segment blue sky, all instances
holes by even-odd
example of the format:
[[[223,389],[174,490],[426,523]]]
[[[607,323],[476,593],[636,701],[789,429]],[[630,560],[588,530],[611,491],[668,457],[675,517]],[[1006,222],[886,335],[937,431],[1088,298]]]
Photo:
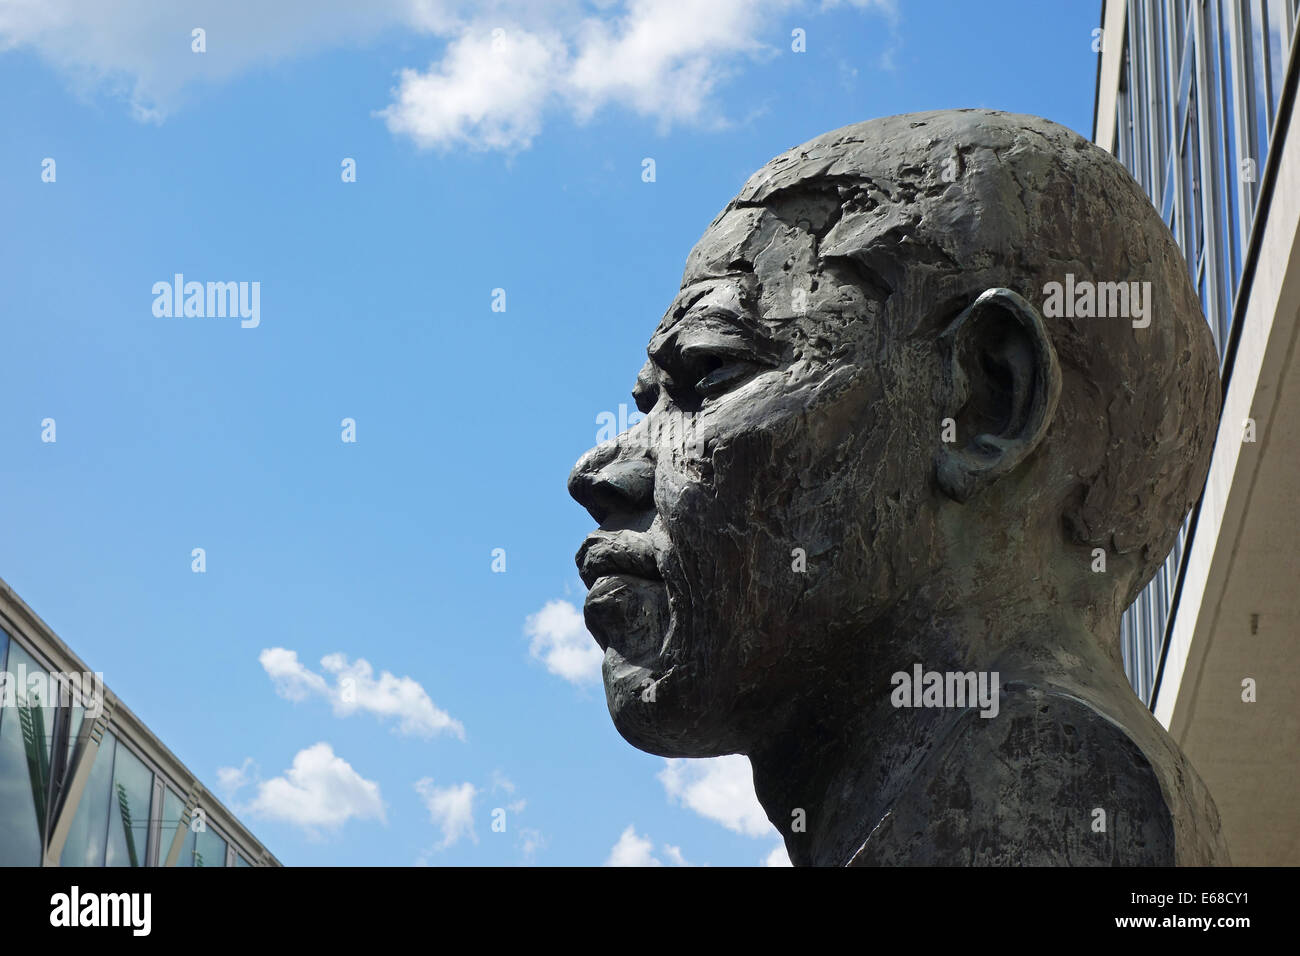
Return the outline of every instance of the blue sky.
[[[610,724],[598,678],[599,653],[577,618],[584,593],[572,557],[594,523],[564,492],[568,469],[596,439],[598,416],[625,406],[650,333],[675,292],[688,249],[749,174],[774,155],[830,129],[885,114],[974,105],[1042,115],[1090,135],[1096,60],[1097,2],[669,2],[377,0],[373,4],[125,1],[88,13],[72,0],[0,1],[0,265],[6,362],[0,381],[0,574],[286,865],[759,864],[785,858],[754,802],[745,758],[669,763],[629,747]],[[244,329],[239,318],[155,317],[153,286],[179,273],[188,280],[260,282],[259,325]],[[192,28],[205,28],[205,53],[193,52]],[[493,808],[505,809],[506,832],[491,830]],[[42,420],[55,419],[56,442],[42,441]],[[356,182],[343,182],[343,159],[356,160]],[[792,51],[793,30],[806,31],[806,52]],[[193,548],[204,548],[206,571],[193,572]],[[505,573],[493,572],[494,548],[505,549]],[[505,289],[505,311],[492,311],[493,289]],[[345,418],[355,420],[355,443],[341,440]]]

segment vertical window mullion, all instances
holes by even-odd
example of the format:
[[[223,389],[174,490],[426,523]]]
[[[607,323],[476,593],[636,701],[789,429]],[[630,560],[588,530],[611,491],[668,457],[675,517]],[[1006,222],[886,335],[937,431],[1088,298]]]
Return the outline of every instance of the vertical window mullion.
[[[1207,60],[1209,54],[1203,5],[1197,2],[1188,13],[1193,19],[1194,40],[1196,51],[1194,66],[1198,91],[1197,104],[1197,125],[1201,215],[1201,242],[1204,248],[1196,250],[1209,264],[1205,271],[1206,293],[1202,305],[1216,332],[1216,341],[1222,343],[1224,339],[1221,328],[1220,287],[1218,271],[1218,223],[1215,166],[1216,145],[1214,141],[1213,88],[1208,79]]]
[[[1239,198],[1238,209],[1238,233],[1240,246],[1243,250],[1248,247],[1259,178],[1262,173],[1263,157],[1255,157],[1256,132],[1254,128],[1253,73],[1250,45],[1249,23],[1242,4],[1233,1],[1228,7],[1229,39],[1232,55],[1232,60],[1235,136],[1238,168],[1237,185]],[[1254,176],[1248,179],[1241,175],[1243,161],[1248,159],[1254,164]]]
[[[1264,0],[1250,0],[1255,16],[1253,25],[1258,24],[1258,37],[1252,36],[1252,40],[1258,40],[1254,45],[1254,54],[1258,80],[1256,95],[1262,95],[1264,119],[1264,134],[1266,143],[1270,142],[1275,122],[1272,107],[1273,100],[1271,58],[1269,48],[1268,26]],[[1262,149],[1259,164],[1263,165],[1266,151]]]
[[[1147,158],[1150,195],[1158,198],[1161,194],[1163,164],[1162,157],[1164,140],[1160,128],[1161,111],[1158,62],[1155,52],[1155,20],[1154,0],[1143,0],[1144,12],[1143,16],[1144,34],[1142,41],[1143,54],[1145,63],[1144,76],[1145,85],[1144,98],[1146,113],[1144,126],[1149,145]]]

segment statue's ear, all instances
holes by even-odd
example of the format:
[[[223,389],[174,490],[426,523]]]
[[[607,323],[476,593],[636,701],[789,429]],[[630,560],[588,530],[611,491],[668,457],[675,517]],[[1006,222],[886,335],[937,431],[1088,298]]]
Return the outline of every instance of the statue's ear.
[[[1014,470],[1040,443],[1053,419],[1061,387],[1061,371],[1040,312],[1015,292],[1001,287],[985,290],[939,337],[945,391],[944,414],[956,423],[945,422],[944,441],[936,455],[937,477],[942,491],[960,503],[1001,476]]]

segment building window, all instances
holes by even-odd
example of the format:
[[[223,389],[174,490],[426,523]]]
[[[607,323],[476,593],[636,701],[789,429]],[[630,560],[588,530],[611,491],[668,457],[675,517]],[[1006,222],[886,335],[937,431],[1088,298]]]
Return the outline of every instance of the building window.
[[[39,866],[41,855],[41,834],[30,785],[27,756],[17,710],[18,689],[13,685],[8,664],[11,641],[4,631],[0,629],[0,670],[6,674],[3,703],[0,707],[0,866]]]
[[[184,800],[168,786],[164,791],[160,832],[159,866],[165,865],[178,829],[181,825],[181,820],[184,809]]]
[[[148,858],[148,834],[154,774],[112,732],[106,732],[97,751],[89,780],[80,800],[60,860],[61,866],[145,866]]]
[[[37,866],[41,863],[51,790],[51,748],[57,690],[52,695],[48,673],[17,643],[4,633],[3,653],[5,680],[0,705],[0,865]]]
[[[227,842],[215,832],[210,825],[205,825],[201,832],[191,828],[185,837],[176,866],[181,867],[225,867]]]
[[[60,866],[99,867],[104,865],[111,811],[115,808],[112,796],[114,774],[113,767],[117,740],[111,732],[106,732],[95,755],[91,773],[78,805],[60,860]]]
[[[105,866],[145,866],[148,859],[148,844],[150,813],[153,788],[153,774],[141,760],[119,741],[116,748],[106,851]]]

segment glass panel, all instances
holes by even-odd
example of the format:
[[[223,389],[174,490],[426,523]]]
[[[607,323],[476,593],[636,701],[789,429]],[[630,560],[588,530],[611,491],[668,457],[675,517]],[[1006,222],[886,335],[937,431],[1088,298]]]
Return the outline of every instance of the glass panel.
[[[1191,27],[1190,23],[1179,29],[1184,41],[1180,46],[1180,60],[1177,102],[1177,125],[1175,131],[1176,135],[1181,134],[1182,124],[1185,120],[1187,115],[1187,101],[1191,84],[1191,67],[1193,55],[1193,48],[1190,31]]]
[[[191,828],[184,831],[183,841],[175,866],[180,867],[191,867],[202,864],[196,862],[197,833]],[[190,820],[192,826],[194,821]]]
[[[1205,277],[1209,298],[1202,301],[1203,310],[1216,334],[1216,342],[1226,342],[1228,281],[1231,244],[1225,238],[1224,196],[1228,191],[1224,172],[1231,167],[1231,156],[1225,156],[1226,140],[1223,127],[1221,71],[1220,59],[1222,48],[1218,26],[1217,0],[1205,0],[1205,14],[1202,21],[1204,46],[1203,59],[1206,81],[1201,100],[1206,121],[1202,130],[1201,155],[1206,167],[1202,192],[1206,229],[1202,238],[1209,261]]]
[[[205,831],[196,834],[196,844],[194,854],[194,866],[213,867],[224,867],[226,862],[227,843],[209,826]]]
[[[1185,0],[1174,0],[1171,4],[1170,33],[1172,46],[1173,62],[1176,64],[1180,63],[1186,43],[1186,28],[1184,12],[1185,8]]]
[[[1241,126],[1241,141],[1237,144],[1242,156],[1254,161],[1253,177],[1255,181],[1242,190],[1242,200],[1246,206],[1247,222],[1252,213],[1258,192],[1258,181],[1262,174],[1265,159],[1258,151],[1255,81],[1255,53],[1249,16],[1245,14],[1238,3],[1232,3],[1231,16],[1238,26],[1235,35],[1240,47],[1240,63],[1234,62],[1234,83],[1240,80],[1242,100],[1233,104]],[[1249,225],[1242,225],[1245,236],[1242,240],[1243,245],[1248,241]]]
[[[99,747],[88,782],[81,798],[60,859],[60,866],[100,867],[104,865],[110,810],[112,803],[113,764],[117,741],[112,732],[106,732]]]
[[[82,725],[84,720],[84,709],[80,706],[73,707],[70,723],[67,753],[69,772],[71,772],[71,761],[75,752],[77,740]]]
[[[1269,110],[1272,117],[1276,116],[1279,107],[1289,46],[1286,28],[1286,13],[1282,0],[1268,0],[1266,13],[1269,50],[1269,63],[1271,71],[1270,88],[1272,99],[1269,105]]]
[[[252,867],[251,863],[241,855],[236,855],[236,867]]]
[[[218,835],[209,825],[202,832],[188,831],[186,838],[176,865],[190,867],[225,867],[226,841]]]
[[[0,722],[0,865],[40,865],[50,769],[50,735],[54,714],[48,675],[20,645],[7,639],[6,681],[3,691],[3,718]]]
[[[1149,115],[1146,126],[1149,133],[1151,176],[1149,195],[1160,195],[1161,189],[1160,176],[1164,169],[1169,140],[1165,115],[1167,111],[1164,83],[1166,69],[1163,56],[1164,47],[1159,38],[1159,23],[1148,20],[1144,48],[1146,63],[1147,102]],[[1145,5],[1148,9],[1144,16],[1149,17],[1152,12],[1158,15],[1158,3],[1153,0],[1148,0]]]
[[[1164,4],[1159,0],[1154,0],[1152,12],[1155,16],[1151,26],[1151,49],[1153,58],[1148,70],[1147,81],[1151,87],[1151,97],[1154,104],[1151,126],[1153,138],[1151,146],[1153,163],[1157,176],[1164,173],[1169,147],[1169,104],[1165,94],[1167,67],[1165,63],[1165,47],[1164,24],[1161,19],[1164,14]],[[1158,178],[1152,185],[1152,195],[1160,195],[1164,185]]]
[[[1250,34],[1253,63],[1254,96],[1257,143],[1256,155],[1259,168],[1262,173],[1267,152],[1270,124],[1271,102],[1267,39],[1264,26],[1259,16],[1259,0],[1248,0],[1249,15],[1248,29]]]
[[[1167,224],[1171,224],[1171,232],[1174,215],[1174,191],[1175,181],[1172,156],[1165,166],[1163,189],[1163,197],[1161,203],[1161,217]]]
[[[1134,174],[1145,191],[1149,192],[1151,188],[1150,157],[1150,144],[1148,132],[1149,94],[1147,83],[1147,72],[1145,32],[1142,26],[1144,19],[1144,3],[1140,0],[1129,3],[1128,13],[1135,42],[1129,43],[1131,87],[1130,91],[1134,136]]]
[[[1200,173],[1200,132],[1198,106],[1201,91],[1194,86],[1189,97],[1189,111],[1184,149],[1184,167],[1186,206],[1186,243],[1182,249],[1189,263],[1189,274],[1196,279],[1195,263],[1204,243],[1202,211],[1202,187]]]
[[[1220,14],[1218,35],[1220,44],[1220,80],[1219,93],[1223,126],[1225,182],[1223,211],[1225,219],[1221,228],[1221,253],[1225,253],[1225,269],[1229,292],[1228,299],[1231,303],[1241,272],[1241,256],[1238,229],[1241,180],[1243,173],[1237,158],[1236,123],[1237,104],[1231,80],[1232,62],[1230,52],[1229,32],[1231,11],[1231,0],[1220,0],[1217,4]]]
[[[165,865],[184,809],[184,799],[169,787],[164,789],[164,797],[160,833],[159,866]],[[177,865],[183,865],[178,857]]]
[[[1128,7],[1128,18],[1130,25],[1130,34],[1133,39],[1129,44],[1129,63],[1131,110],[1133,133],[1133,164],[1131,171],[1144,190],[1149,190],[1148,157],[1148,146],[1146,134],[1147,94],[1145,79],[1145,56],[1144,35],[1141,25],[1143,0],[1130,0]]]
[[[1161,7],[1157,28],[1158,32],[1156,40],[1161,50],[1160,96],[1163,104],[1164,116],[1164,126],[1162,134],[1167,162],[1177,140],[1177,121],[1175,104],[1178,69],[1180,65],[1179,48],[1175,25],[1171,22],[1171,10],[1176,10],[1180,3],[1176,0],[1161,0]]]
[[[105,866],[144,866],[147,858],[149,824],[153,784],[153,774],[142,761],[119,741],[115,763],[113,779],[113,798],[109,813],[109,827]]]

